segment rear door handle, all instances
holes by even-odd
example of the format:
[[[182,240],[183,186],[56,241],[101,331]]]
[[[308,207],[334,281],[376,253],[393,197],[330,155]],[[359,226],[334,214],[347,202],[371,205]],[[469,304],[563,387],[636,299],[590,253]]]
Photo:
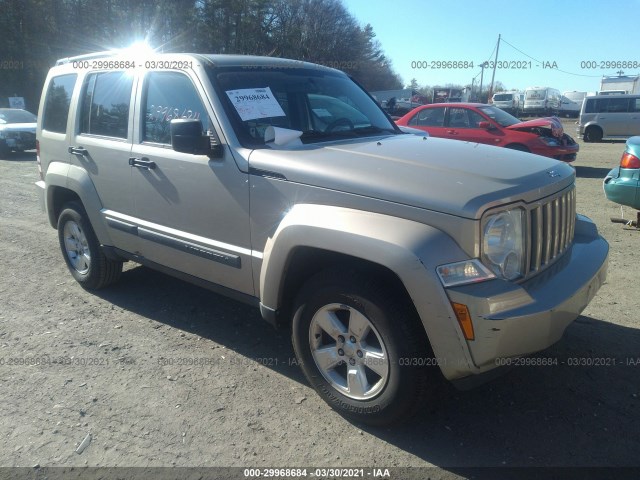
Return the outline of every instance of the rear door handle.
[[[146,157],[138,158],[134,157],[130,157],[129,160],[129,165],[134,167],[147,169],[147,170],[156,168],[156,163],[150,160]]]
[[[80,147],[69,146],[68,149],[68,153],[76,155],[88,156],[88,152],[84,147],[78,146]]]
[[[448,130],[447,133],[449,134],[456,135],[458,134],[457,131],[453,130]]]

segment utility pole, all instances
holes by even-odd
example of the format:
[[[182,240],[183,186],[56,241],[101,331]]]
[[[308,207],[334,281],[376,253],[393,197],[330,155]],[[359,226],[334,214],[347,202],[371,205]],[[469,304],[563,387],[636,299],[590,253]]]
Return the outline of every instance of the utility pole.
[[[486,62],[484,62],[480,64],[481,70],[480,91],[479,89],[479,100],[481,100],[483,83],[483,79],[484,67],[485,69],[488,65],[488,62],[484,61]]]
[[[499,34],[494,64],[492,76],[491,84],[489,92],[489,96],[491,96],[493,91],[495,74],[497,63],[499,49],[501,37],[501,34]]]

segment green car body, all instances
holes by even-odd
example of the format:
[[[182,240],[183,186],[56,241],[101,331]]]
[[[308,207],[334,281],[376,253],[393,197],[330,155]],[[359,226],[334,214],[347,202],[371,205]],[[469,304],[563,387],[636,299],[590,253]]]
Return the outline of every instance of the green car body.
[[[611,170],[604,179],[604,189],[607,199],[616,203],[634,208],[640,210],[640,168],[624,168],[620,166]],[[640,136],[635,136],[627,139],[625,153],[640,158]]]

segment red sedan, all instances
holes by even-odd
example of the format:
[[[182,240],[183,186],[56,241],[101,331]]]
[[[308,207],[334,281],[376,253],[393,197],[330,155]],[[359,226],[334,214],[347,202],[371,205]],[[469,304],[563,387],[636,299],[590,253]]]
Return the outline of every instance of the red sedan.
[[[419,106],[396,121],[398,125],[406,126],[426,131],[432,136],[500,146],[528,152],[568,162],[575,161],[579,147],[572,137],[564,133],[560,121],[555,117],[540,118],[524,122],[494,106],[476,103],[441,103]]]

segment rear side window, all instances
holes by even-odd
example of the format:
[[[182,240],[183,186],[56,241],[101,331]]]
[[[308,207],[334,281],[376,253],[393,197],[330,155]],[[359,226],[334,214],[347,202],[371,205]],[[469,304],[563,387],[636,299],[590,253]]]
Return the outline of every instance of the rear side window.
[[[409,121],[409,125],[418,126],[429,126],[440,127],[444,126],[444,116],[445,108],[428,108],[420,111]]]
[[[629,104],[630,102],[628,98],[602,98],[598,99],[588,99],[585,106],[585,113],[625,113],[633,111],[634,105],[632,101],[631,109],[629,109]]]
[[[128,131],[129,109],[133,82],[133,75],[123,72],[106,72],[87,75],[81,110],[81,122],[80,133],[127,139]]]
[[[205,131],[211,128],[208,114],[191,80],[183,74],[174,72],[153,72],[148,74],[146,80],[142,112],[144,116],[142,141],[163,144],[170,144],[170,122],[174,119],[197,119],[201,121]]]
[[[52,78],[47,91],[42,124],[44,129],[49,131],[61,133],[66,132],[67,122],[69,112],[69,108],[74,86],[77,78],[77,74],[68,74]]]

